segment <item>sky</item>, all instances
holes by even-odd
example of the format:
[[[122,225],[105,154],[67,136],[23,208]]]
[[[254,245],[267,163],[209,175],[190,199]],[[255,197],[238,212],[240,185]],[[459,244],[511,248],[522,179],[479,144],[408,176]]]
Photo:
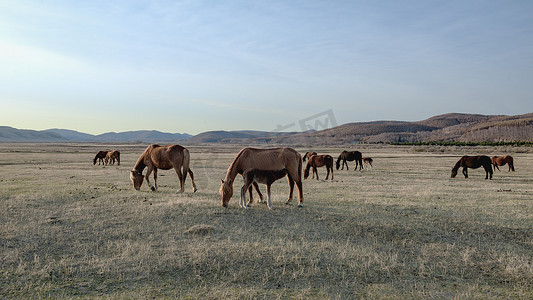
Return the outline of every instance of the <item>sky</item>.
[[[70,129],[92,134],[138,130],[158,130],[163,132],[196,134],[211,130],[229,130],[300,131],[304,121],[316,127],[380,120],[416,121],[450,112],[513,115],[533,112],[533,1],[449,0],[395,1],[278,0],[260,1],[109,1],[54,1],[0,0],[0,125],[24,129],[42,130],[53,128]]]

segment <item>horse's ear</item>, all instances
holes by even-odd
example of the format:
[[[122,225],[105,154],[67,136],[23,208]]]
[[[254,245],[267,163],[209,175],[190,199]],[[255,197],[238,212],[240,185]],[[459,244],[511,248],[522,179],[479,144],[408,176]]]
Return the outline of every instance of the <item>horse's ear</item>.
[[[224,184],[224,180],[222,179],[220,179],[222,184]]]

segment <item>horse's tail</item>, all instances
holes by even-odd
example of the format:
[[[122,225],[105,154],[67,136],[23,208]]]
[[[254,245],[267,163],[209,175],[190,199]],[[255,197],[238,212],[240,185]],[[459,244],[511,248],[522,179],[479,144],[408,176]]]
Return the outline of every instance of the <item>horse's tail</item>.
[[[183,161],[182,166],[183,180],[184,185],[189,171],[190,159],[190,154],[188,149],[184,148],[183,151]]]

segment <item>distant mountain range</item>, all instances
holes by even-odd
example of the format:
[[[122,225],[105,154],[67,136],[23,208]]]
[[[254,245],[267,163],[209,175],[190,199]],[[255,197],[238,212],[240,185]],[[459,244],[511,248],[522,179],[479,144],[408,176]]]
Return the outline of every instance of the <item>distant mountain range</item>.
[[[117,133],[113,132],[97,135],[93,135],[65,129],[52,129],[40,131],[17,129],[5,126],[0,126],[0,142],[68,142],[147,143],[171,143],[184,142],[188,144],[215,143],[256,144],[322,145],[333,145],[365,142],[372,143],[445,141],[472,142],[502,142],[524,141],[533,142],[533,113],[513,116],[450,113],[433,117],[422,121],[414,122],[392,121],[382,121],[350,123],[322,130],[301,132],[272,132],[243,130],[239,131],[212,131],[204,132],[194,136],[184,133],[167,133],[156,131],[130,131]]]

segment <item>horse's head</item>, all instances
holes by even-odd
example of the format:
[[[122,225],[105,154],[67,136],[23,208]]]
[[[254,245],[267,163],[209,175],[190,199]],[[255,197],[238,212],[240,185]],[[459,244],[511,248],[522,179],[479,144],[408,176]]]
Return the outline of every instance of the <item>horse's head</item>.
[[[340,162],[341,160],[340,155],[336,163],[336,169],[339,170],[340,166]]]
[[[455,169],[452,169],[451,176],[451,178],[455,178],[457,174],[457,169],[453,168]]]
[[[304,171],[304,180],[308,178],[309,174],[309,168],[310,170],[309,164],[310,163],[308,163],[305,168]],[[308,162],[310,162],[309,160]]]
[[[130,175],[130,179],[132,182],[133,186],[135,190],[140,190],[140,188],[143,182],[144,176],[137,171],[135,170],[131,170]]]
[[[231,198],[233,194],[233,186],[231,180],[225,180],[227,181],[221,180],[222,184],[220,188],[220,192],[222,196],[222,205],[223,207],[227,207],[228,205],[228,203]]]
[[[93,160],[93,165],[95,165],[97,161],[97,160],[96,156]]]

